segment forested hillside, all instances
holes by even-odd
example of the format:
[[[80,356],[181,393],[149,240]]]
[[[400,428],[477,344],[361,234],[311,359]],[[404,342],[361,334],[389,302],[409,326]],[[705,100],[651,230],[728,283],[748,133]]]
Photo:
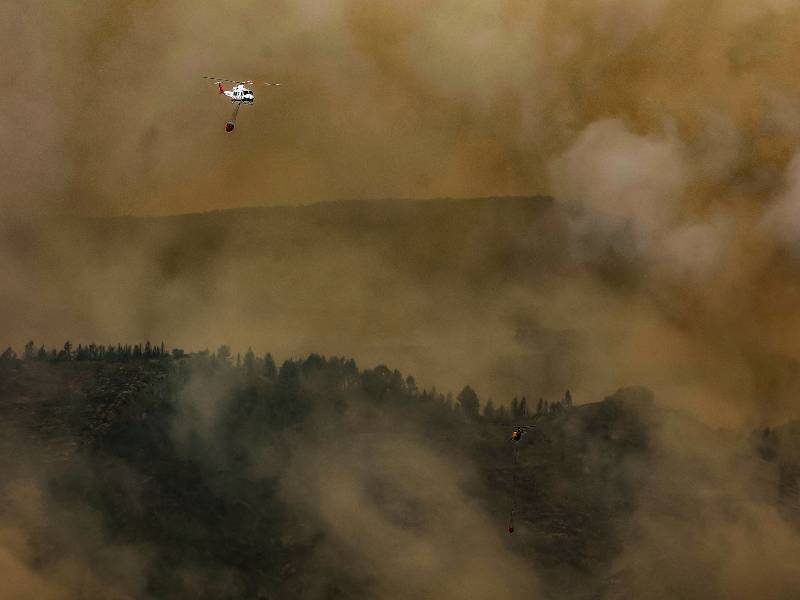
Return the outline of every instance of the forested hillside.
[[[789,522],[798,517],[798,439],[796,428],[743,433],[713,431],[685,417],[658,408],[648,390],[630,387],[600,402],[573,405],[571,397],[482,399],[467,385],[456,396],[418,387],[413,377],[383,366],[361,370],[353,360],[315,355],[275,363],[271,355],[233,355],[228,347],[188,354],[150,345],[65,345],[56,352],[30,344],[18,357],[8,350],[0,362],[0,424],[3,430],[3,522],[23,545],[10,546],[14,569],[42,582],[88,598],[212,598],[459,597],[464,585],[479,586],[490,597],[604,598],[635,597],[642,571],[630,568],[631,555],[648,556],[650,541],[640,521],[663,524],[677,513],[685,523],[709,519],[727,503],[735,516],[741,502],[777,511]],[[515,425],[532,426],[515,451],[508,437]],[[514,535],[506,533],[512,502],[516,507]],[[669,441],[678,431],[683,445],[679,453]],[[744,465],[753,470],[746,477],[732,472]],[[687,476],[704,489],[687,487]],[[719,496],[710,502],[706,489]]]

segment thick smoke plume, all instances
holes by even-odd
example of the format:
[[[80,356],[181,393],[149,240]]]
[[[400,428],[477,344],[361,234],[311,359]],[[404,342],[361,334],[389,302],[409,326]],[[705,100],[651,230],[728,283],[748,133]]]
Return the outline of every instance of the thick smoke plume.
[[[524,560],[514,554],[502,540],[504,531],[485,511],[486,507],[465,493],[464,463],[448,460],[442,450],[431,448],[425,439],[409,434],[362,433],[329,443],[309,444],[298,452],[286,470],[283,493],[290,504],[301,507],[313,524],[326,533],[325,544],[317,550],[320,569],[336,569],[365,584],[371,595],[386,599],[431,596],[442,598],[513,598],[520,589],[531,597],[538,597],[536,576]]]
[[[603,135],[617,136],[609,148],[620,162],[605,177],[636,173],[652,183],[645,205],[650,206],[657,194],[679,192],[671,186],[694,185],[687,198],[672,197],[658,216],[687,216],[716,206],[730,208],[776,188],[800,132],[796,101],[800,89],[792,66],[797,60],[798,9],[788,2],[730,0],[726,2],[663,0],[569,2],[451,1],[405,4],[339,0],[323,8],[308,2],[276,2],[267,7],[239,0],[218,8],[182,2],[94,2],[61,8],[46,2],[31,2],[4,39],[10,74],[3,107],[5,132],[10,140],[3,157],[4,205],[38,212],[168,213],[346,197],[430,197],[545,192],[549,165],[558,156],[600,151]],[[286,87],[262,90],[234,136],[218,135],[229,109],[200,74],[280,80]],[[621,130],[642,138],[642,154],[626,154]],[[628,177],[627,192],[615,205],[628,208],[635,190]],[[602,168],[605,158],[591,159],[585,168]],[[608,118],[624,121],[609,131]],[[672,140],[668,151],[658,139]]]
[[[550,393],[569,384],[588,394],[637,378],[708,419],[770,421],[790,414],[797,382],[784,376],[800,353],[794,331],[797,279],[793,204],[800,86],[791,65],[797,62],[798,9],[788,2],[606,2],[449,2],[400,6],[384,2],[337,2],[323,8],[307,3],[229,3],[218,9],[180,3],[99,3],[69,7],[31,3],[7,40],[12,71],[3,111],[8,144],[3,157],[5,246],[2,255],[7,343],[80,336],[167,337],[179,344],[216,346],[222,338],[246,349],[273,331],[272,346],[289,354],[310,351],[326,336],[343,346],[329,350],[395,362],[433,381],[455,387],[466,373],[448,374],[451,355],[469,345],[482,346],[507,381],[484,386],[485,394]],[[314,263],[314,275],[295,280],[296,264],[287,260],[241,269],[224,251],[187,282],[179,266],[164,265],[176,248],[205,243],[224,250],[232,240],[210,231],[205,241],[172,232],[150,233],[115,265],[87,258],[97,247],[76,238],[97,234],[48,231],[46,242],[16,231],[18,215],[157,214],[349,197],[419,197],[525,193],[550,191],[565,208],[566,245],[575,267],[552,282],[512,281],[485,294],[454,292],[462,317],[433,333],[423,312],[454,311],[422,281],[391,281],[388,307],[373,308],[392,274],[349,240],[312,259],[299,250],[282,255]],[[285,87],[263,90],[233,137],[219,134],[228,109],[199,74],[281,80]],[[582,342],[560,343],[559,374],[543,373],[542,361],[520,352],[519,317],[578,335]],[[474,232],[490,245],[504,230],[489,225]],[[643,357],[638,345],[659,338],[657,353]],[[244,279],[273,288],[268,294],[243,289]],[[534,361],[527,378],[508,363]],[[299,313],[274,315],[274,307],[290,305]],[[333,313],[346,318],[327,334]],[[734,404],[734,412],[720,416],[721,406]]]
[[[793,331],[797,282],[793,158],[800,134],[799,83],[792,66],[797,60],[798,9],[788,2],[602,1],[591,2],[442,2],[398,6],[389,2],[273,3],[268,7],[246,2],[199,8],[185,3],[92,3],[60,8],[45,2],[30,3],[5,41],[12,71],[2,105],[7,143],[2,163],[6,247],[2,251],[5,342],[19,345],[32,336],[54,343],[61,337],[166,337],[178,344],[215,346],[224,338],[243,349],[275,331],[272,347],[294,353],[311,351],[327,335],[342,346],[329,350],[395,363],[443,385],[456,386],[467,373],[449,374],[452,354],[469,345],[483,347],[508,381],[484,387],[485,394],[548,393],[569,384],[588,394],[639,378],[707,419],[776,421],[788,414],[798,383],[783,376],[800,354]],[[97,234],[48,232],[47,243],[15,231],[18,215],[157,214],[349,197],[416,197],[496,195],[550,191],[568,209],[566,247],[576,267],[552,282],[513,281],[484,294],[453,292],[462,317],[433,333],[423,312],[454,311],[442,297],[433,298],[427,281],[393,282],[380,310],[373,309],[388,266],[348,243],[312,258],[287,248],[285,256],[314,262],[314,276],[295,281],[292,261],[241,269],[223,252],[189,282],[163,263],[175,248],[203,242],[224,250],[231,240],[211,232],[205,242],[168,231],[143,237],[140,250],[111,265],[86,258],[98,248],[76,238]],[[220,135],[228,109],[199,74],[280,80],[285,87],[262,90],[234,136]],[[518,318],[531,319],[532,306],[538,307],[534,320],[583,339],[560,344],[559,374],[543,374],[542,361],[520,353]],[[474,232],[489,246],[504,230],[488,226]],[[244,291],[243,279],[275,288],[267,294]],[[528,378],[508,364],[533,360]],[[638,345],[660,338],[656,353],[642,353]],[[274,307],[297,306],[298,315],[274,315]],[[332,314],[347,316],[327,334]],[[603,282],[584,276],[588,269],[603,273]],[[148,282],[159,281],[156,298]]]
[[[41,3],[3,9],[6,79],[0,121],[5,141],[0,158],[0,344],[20,347],[30,338],[52,345],[70,338],[106,342],[149,338],[195,349],[229,343],[290,357],[314,351],[355,356],[361,364],[389,363],[418,376],[421,384],[456,389],[466,383],[503,404],[514,394],[552,398],[570,386],[579,402],[632,382],[650,386],[666,406],[687,410],[711,426],[766,426],[799,416],[800,302],[800,147],[800,7],[785,0],[438,1],[404,3],[359,0],[259,3],[234,0],[216,8],[185,1],[141,2]],[[622,597],[654,596],[651,581],[662,583],[663,597],[791,597],[798,571],[785,559],[798,551],[796,535],[751,489],[749,473],[727,445],[685,457],[687,429],[680,426],[658,443],[664,454],[639,509],[619,566]],[[366,562],[389,543],[377,531],[389,531],[422,572],[435,573],[449,534],[423,524],[426,547],[361,497],[368,474],[352,459],[333,469],[320,468],[327,446],[309,447],[299,471],[313,494],[332,486],[338,494],[315,502],[309,512],[331,534],[328,550]],[[295,205],[341,198],[498,196],[551,193],[556,203],[529,219],[473,212],[460,203],[408,204],[406,227],[391,229],[400,211],[381,205],[341,209],[341,204],[279,212],[149,220],[73,221],[73,216],[164,215],[258,205]],[[402,440],[358,446],[388,460],[390,478],[426,484],[425,473],[410,473],[405,454],[424,459],[443,484],[432,493],[449,496],[473,531],[486,533],[484,516],[464,502],[441,457]],[[200,75],[281,80],[285,87],[259,90],[255,107],[242,113],[234,136],[221,131],[230,108]],[[25,570],[26,535],[19,515],[3,539],[2,568],[35,597],[58,597],[63,580],[39,580]],[[487,533],[479,550],[452,563],[453,572],[471,574],[473,561],[492,564],[495,540]],[[212,431],[215,402],[194,406],[192,426]],[[490,585],[535,585],[531,576],[505,572],[507,560]],[[403,573],[390,571],[380,581],[382,595],[397,596]],[[709,476],[715,493],[684,494]],[[295,481],[283,479],[285,497],[301,503]],[[351,501],[365,511],[341,511]],[[765,563],[750,548],[765,548]],[[399,497],[417,498],[401,485]],[[703,467],[684,477],[687,464]]]

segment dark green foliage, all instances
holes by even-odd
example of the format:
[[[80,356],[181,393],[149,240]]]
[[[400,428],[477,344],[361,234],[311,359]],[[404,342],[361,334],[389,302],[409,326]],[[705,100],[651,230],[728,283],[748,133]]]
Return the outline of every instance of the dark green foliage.
[[[275,419],[282,425],[287,425],[298,422],[310,408],[309,398],[301,398],[300,393],[301,389],[300,368],[298,364],[292,361],[285,361],[280,369],[275,389],[274,414]]]
[[[230,361],[230,349],[186,354],[150,344],[106,346],[81,343],[62,351],[63,364],[34,361],[2,365],[9,373],[19,368],[80,375],[81,394],[59,399],[70,408],[62,411],[55,402],[41,410],[54,417],[63,413],[80,455],[72,467],[60,469],[52,486],[61,504],[91,509],[115,543],[145,548],[150,558],[143,573],[144,586],[151,599],[206,598],[308,597],[291,592],[308,575],[326,583],[341,580],[340,574],[319,573],[315,561],[325,533],[280,494],[280,470],[296,460],[291,447],[314,445],[322,437],[352,431],[330,424],[365,418],[353,432],[373,436],[406,428],[454,461],[470,460],[476,474],[467,495],[486,508],[502,532],[512,484],[518,483],[521,508],[518,517],[531,534],[520,546],[520,557],[535,553],[540,564],[573,565],[581,574],[614,559],[613,533],[607,525],[611,509],[629,514],[635,507],[635,489],[613,468],[619,463],[633,464],[648,452],[648,438],[640,422],[627,408],[636,392],[622,393],[591,410],[576,409],[542,416],[535,432],[526,439],[517,480],[512,479],[507,407],[486,401],[481,420],[479,395],[468,385],[454,399],[433,389],[420,391],[414,379],[384,365],[360,371],[352,359],[316,355],[284,361],[278,370],[270,354],[260,358],[249,348],[238,367]],[[207,399],[214,401],[215,417],[210,424],[191,421],[192,408]],[[191,589],[180,573],[209,573],[205,590]],[[514,419],[527,414],[527,400],[513,400]],[[299,542],[292,537],[298,521],[313,533]],[[347,584],[339,597],[376,597],[355,592],[356,584]],[[263,468],[262,457],[268,449],[276,472]],[[237,583],[231,588],[215,581],[223,574]],[[44,421],[41,411],[34,422]]]
[[[757,434],[754,435],[756,448],[762,459],[769,461],[775,461],[779,454],[780,441],[776,430],[767,427]]]
[[[468,385],[457,395],[457,400],[464,416],[470,419],[478,419],[480,407],[479,399],[476,392]]]
[[[504,405],[501,405],[496,411],[496,421],[500,423],[507,423],[509,419],[508,411]]]
[[[218,349],[216,353],[216,357],[221,363],[226,364],[230,361],[231,355],[231,351],[230,346],[226,345],[221,345]]]
[[[248,375],[251,376],[254,374],[256,364],[255,355],[252,350],[252,348],[248,348],[244,361],[244,367]]]
[[[484,407],[483,414],[484,418],[488,421],[495,421],[496,411],[491,397],[486,403]]]
[[[519,419],[521,415],[520,411],[519,402],[516,396],[512,399],[510,411],[512,419]]]
[[[392,371],[384,365],[379,365],[375,369],[363,371],[361,375],[363,390],[367,395],[381,403],[397,400],[399,396],[404,395],[405,391],[405,386],[402,375],[396,370]]]
[[[277,375],[277,368],[273,358],[271,354],[267,353],[264,358],[263,364],[264,366],[264,374],[268,381],[272,382],[276,381]]]
[[[418,390],[414,376],[408,375],[405,382],[407,392],[411,395],[414,396],[418,394]]]
[[[58,352],[55,348],[48,351],[43,344],[36,350],[32,340],[26,344],[23,359],[28,360],[37,360],[66,361],[70,360],[85,361],[126,362],[133,359],[160,359],[170,357],[163,342],[158,346],[154,346],[148,342],[143,345],[98,345],[94,343],[86,344],[80,343],[73,351],[73,344],[68,341],[63,345],[63,349]],[[172,358],[182,358],[184,354],[183,350],[176,349],[172,351]]]
[[[337,597],[334,592],[298,593],[311,577],[321,590],[338,589],[338,597],[378,597],[324,562],[331,532],[281,494],[281,469],[295,469],[298,446],[304,451],[333,437],[347,445],[349,434],[374,437],[404,429],[451,461],[455,470],[467,465],[475,476],[466,483],[465,498],[484,509],[502,535],[512,491],[518,493],[518,534],[511,541],[522,567],[536,570],[545,589],[553,572],[557,581],[542,597],[608,598],[597,592],[619,557],[621,526],[635,512],[654,452],[650,429],[652,394],[641,388],[624,388],[601,402],[568,408],[566,400],[544,406],[519,448],[518,462],[512,461],[508,409],[487,400],[480,420],[478,395],[467,385],[457,398],[458,418],[451,398],[433,389],[420,391],[413,379],[385,366],[360,371],[353,360],[317,355],[286,361],[269,377],[268,358],[245,353],[240,369],[206,351],[172,358],[163,348],[150,346],[151,357],[133,361],[135,347],[83,345],[74,354],[92,357],[71,362],[23,361],[0,363],[0,399],[8,399],[11,388],[28,399],[25,403],[0,402],[2,422],[21,418],[12,411],[29,410],[28,421],[49,461],[61,460],[49,488],[67,515],[72,507],[98,514],[112,543],[145,549],[147,560],[141,577],[151,599]],[[769,429],[754,432],[752,449],[775,467],[781,498],[793,502],[800,488],[800,427],[797,432]],[[208,394],[215,400],[215,420],[205,428],[190,420],[191,408]],[[576,578],[585,594],[568,597],[558,586],[561,577]],[[78,542],[71,538],[38,544],[57,555]],[[43,401],[30,386],[49,381],[58,383]],[[187,580],[185,573],[202,573],[207,579],[199,590]],[[513,399],[518,416],[527,401]],[[262,464],[266,452],[274,463],[268,470]],[[454,539],[470,534],[454,530]],[[77,452],[71,461],[63,452]],[[341,423],[359,422],[350,429]],[[80,393],[63,394],[72,387]]]

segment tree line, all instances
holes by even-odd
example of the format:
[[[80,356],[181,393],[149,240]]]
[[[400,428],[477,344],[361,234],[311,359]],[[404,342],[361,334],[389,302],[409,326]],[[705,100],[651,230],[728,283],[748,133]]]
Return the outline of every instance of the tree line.
[[[140,359],[161,358],[169,355],[163,342],[156,346],[147,340],[144,344],[118,344],[100,345],[92,343],[86,345],[80,344],[76,347],[69,341],[65,342],[62,348],[47,348],[42,344],[37,347],[32,339],[25,344],[21,356],[10,346],[0,354],[0,361],[29,360],[49,361],[53,362],[64,361],[122,361]],[[182,350],[176,349],[172,351],[173,357],[183,356]]]
[[[522,420],[555,414],[572,407],[572,396],[568,389],[561,400],[547,401],[540,397],[534,409],[530,406],[526,397],[514,397],[509,404],[496,406],[491,397],[482,405],[476,391],[467,384],[457,395],[439,393],[435,388],[419,390],[413,376],[404,377],[399,371],[380,365],[374,369],[359,371],[352,359],[327,358],[312,353],[307,359],[285,361],[279,368],[271,354],[256,355],[250,347],[243,356],[239,353],[234,357],[229,345],[221,345],[216,351],[204,350],[187,354],[183,349],[175,348],[168,350],[163,341],[157,345],[147,341],[143,344],[78,344],[76,348],[69,340],[59,349],[38,345],[31,340],[25,344],[21,356],[10,346],[0,356],[0,361],[45,361],[50,362],[91,361],[122,362],[153,359],[175,361],[192,360],[195,368],[240,370],[251,383],[258,378],[273,384],[281,384],[286,388],[301,374],[326,370],[328,379],[336,380],[341,392],[346,392],[358,382],[368,396],[373,398],[410,397],[431,401],[447,412],[456,412],[468,419],[476,420],[482,418],[490,422],[504,422]]]

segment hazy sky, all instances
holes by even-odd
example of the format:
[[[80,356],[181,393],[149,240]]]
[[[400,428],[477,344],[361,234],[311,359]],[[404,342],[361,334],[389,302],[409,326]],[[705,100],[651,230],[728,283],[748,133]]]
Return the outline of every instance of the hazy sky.
[[[662,404],[690,412],[712,426],[762,427],[800,416],[800,4],[793,0],[304,0],[202,2],[143,0],[30,1],[0,4],[3,91],[0,98],[0,348],[27,342],[133,343],[149,338],[192,349],[228,343],[285,358],[315,351],[355,357],[364,368],[381,361],[416,375],[421,384],[456,391],[466,383],[502,404],[514,393],[554,398],[570,386],[578,403],[599,399],[623,384],[647,384]],[[337,445],[304,446],[281,490],[288,500],[315,512],[331,536],[355,544],[353,565],[370,564],[391,593],[408,590],[408,566],[368,561],[399,548],[428,579],[458,573],[444,597],[462,597],[464,580],[486,596],[535,589],[535,578],[504,556],[491,523],[460,490],[460,471],[410,438],[355,445],[333,469],[321,462]],[[798,538],[774,508],[751,494],[751,467],[706,434],[666,420],[653,442],[659,458],[634,519],[635,534],[618,561],[630,597],[789,598],[797,588]],[[471,227],[465,255],[435,241],[459,235],[457,220],[418,242],[427,263],[403,270],[402,257],[373,254],[369,230],[318,243],[240,249],[236,229],[177,231],[161,224],[118,246],[89,227],[31,229],[19,217],[65,215],[162,215],[255,205],[297,204],[341,198],[500,196],[515,194],[553,194],[553,242],[563,262],[543,266],[549,278],[536,279],[538,265],[497,265],[491,244],[506,239],[502,219]],[[431,530],[425,551],[386,522],[358,495],[366,471],[403,482],[401,492],[447,510],[456,528]],[[242,108],[234,135],[222,129],[232,107],[202,75],[280,81],[283,87],[258,89],[255,106]],[[1,529],[0,570],[19,574],[20,588],[37,598],[65,598],[7,557],[27,554],[26,538]],[[41,523],[37,490],[21,489],[14,523]],[[440,558],[466,540],[471,550],[455,567]],[[533,246],[538,225],[516,234],[515,243]],[[453,267],[446,285],[429,284],[441,266]],[[109,562],[126,564],[122,550],[104,554]],[[140,584],[138,558],[129,570]],[[493,569],[485,578],[475,562]]]
[[[2,216],[72,214],[167,214],[262,204],[293,204],[337,198],[426,197],[549,193],[558,198],[572,270],[544,290],[525,280],[490,296],[458,299],[471,307],[463,320],[434,334],[414,312],[426,348],[444,348],[433,374],[459,381],[467,374],[450,372],[452,348],[466,349],[464,340],[492,331],[504,338],[481,347],[520,350],[508,314],[530,316],[554,331],[574,331],[587,340],[581,372],[587,392],[602,393],[618,383],[645,383],[730,421],[724,409],[733,397],[746,398],[750,412],[772,405],[791,415],[800,379],[793,374],[800,358],[800,200],[800,43],[800,7],[782,0],[589,0],[388,2],[371,0],[256,3],[237,0],[214,6],[189,2],[32,2],[4,9],[5,92],[2,97]],[[250,334],[292,321],[280,313],[252,311],[244,324],[244,306],[296,306],[306,340],[287,330],[292,352],[312,351],[322,332],[310,314],[343,308],[349,320],[334,338],[353,342],[329,351],[370,357],[376,339],[399,350],[379,353],[383,360],[413,366],[437,361],[409,360],[402,349],[413,329],[384,338],[386,324],[355,308],[374,305],[386,265],[359,254],[359,245],[326,257],[334,268],[322,271],[298,292],[289,267],[269,261],[250,272],[217,260],[217,290],[210,298],[198,297],[188,275],[162,267],[171,245],[197,240],[155,239],[115,268],[89,268],[73,239],[28,246],[28,257],[49,255],[46,269],[17,259],[22,243],[12,237],[1,255],[9,341],[57,334],[77,339],[98,331],[126,338],[178,331],[174,343],[257,344]],[[259,89],[255,106],[242,108],[234,135],[222,130],[232,108],[202,75],[282,81],[284,87]],[[398,315],[418,306],[454,313],[415,281],[394,297]],[[159,311],[151,294],[120,291],[150,289],[166,296],[161,306],[188,306],[178,327]],[[334,289],[345,298],[340,308],[313,304],[317,289]],[[621,291],[612,257],[636,273],[636,288]],[[286,273],[285,298],[258,273]],[[354,296],[336,288],[335,271],[352,273]],[[51,303],[21,306],[37,294]],[[102,308],[118,298],[110,320]],[[598,284],[596,271],[612,276]]]
[[[395,2],[364,0],[249,2],[234,0],[216,6],[185,1],[35,2],[5,6],[3,48],[6,89],[2,101],[4,206],[40,211],[142,214],[186,212],[254,204],[290,203],[346,197],[421,197],[543,193],[560,186],[548,176],[550,163],[570,148],[598,119],[617,118],[635,135],[663,139],[675,145],[674,156],[686,161],[684,197],[672,201],[701,211],[710,204],[739,205],[743,193],[759,192],[762,204],[793,154],[800,128],[797,110],[798,11],[793,2],[776,0],[577,0]],[[201,75],[279,80],[285,87],[259,89],[255,106],[243,108],[235,135],[222,135],[231,107]]]

